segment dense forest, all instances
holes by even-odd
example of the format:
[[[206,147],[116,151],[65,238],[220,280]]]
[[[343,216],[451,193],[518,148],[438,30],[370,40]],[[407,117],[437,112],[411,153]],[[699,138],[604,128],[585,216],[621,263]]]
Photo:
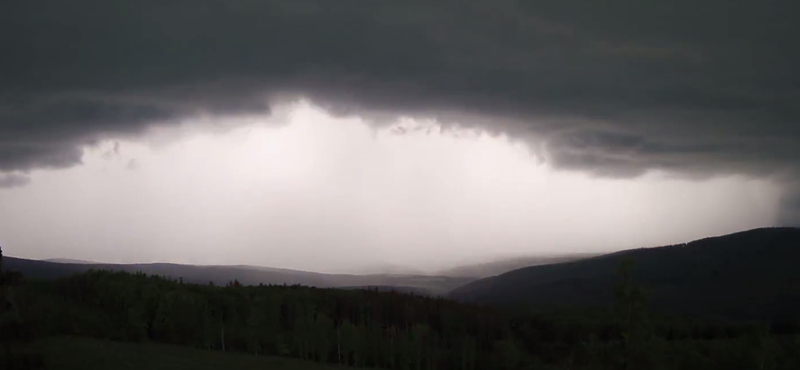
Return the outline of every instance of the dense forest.
[[[800,336],[796,324],[772,325],[768,323],[713,321],[647,314],[644,291],[631,279],[632,264],[621,265],[614,291],[616,303],[610,306],[578,309],[533,307],[498,309],[409,294],[363,290],[318,289],[300,286],[244,286],[235,280],[224,286],[189,284],[161,277],[122,272],[92,271],[50,281],[22,281],[18,275],[5,273],[3,300],[7,300],[3,315],[5,368],[34,368],[48,361],[36,361],[35,354],[24,353],[25,338],[73,335],[121,341],[169,343],[215,351],[247,352],[253,355],[275,355],[350,366],[399,369],[800,369]],[[16,335],[18,345],[10,345],[9,335]]]

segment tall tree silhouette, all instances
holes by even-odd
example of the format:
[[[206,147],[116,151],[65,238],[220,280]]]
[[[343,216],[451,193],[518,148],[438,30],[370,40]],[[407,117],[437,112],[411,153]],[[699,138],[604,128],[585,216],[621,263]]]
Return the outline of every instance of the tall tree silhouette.
[[[3,253],[0,247],[0,342],[3,348],[0,357],[0,369],[37,369],[43,367],[43,362],[41,356],[29,350],[28,343],[33,339],[31,329],[23,323],[14,299],[14,288],[22,283],[22,275],[12,271],[5,271],[2,267]]]
[[[643,340],[642,333],[642,327],[645,317],[644,302],[645,304],[645,296],[642,288],[634,283],[632,277],[632,273],[635,262],[631,259],[625,259],[621,263],[617,271],[619,281],[615,287],[615,295],[618,307],[622,317],[622,345],[623,349],[622,370],[630,369],[631,355],[633,351],[632,347],[638,344]]]

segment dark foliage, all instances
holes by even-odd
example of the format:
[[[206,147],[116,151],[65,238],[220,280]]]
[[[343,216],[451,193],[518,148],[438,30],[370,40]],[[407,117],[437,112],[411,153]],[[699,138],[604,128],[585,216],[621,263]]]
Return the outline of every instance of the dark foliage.
[[[29,282],[18,296],[25,321],[34,324],[38,335],[75,335],[123,341],[148,341],[189,346],[208,350],[247,352],[256,355],[277,355],[350,366],[407,369],[797,369],[800,363],[800,337],[796,331],[779,333],[765,324],[689,319],[648,314],[642,292],[635,282],[628,266],[617,281],[617,306],[602,309],[530,308],[502,311],[443,299],[372,290],[321,289],[298,286],[242,286],[237,280],[223,286],[189,284],[154,276],[121,272],[93,271],[54,281]]]
[[[7,301],[12,281],[16,308],[13,327],[15,344],[37,336],[71,335],[119,341],[166,343],[206,350],[282,356],[338,365],[398,369],[706,369],[800,369],[800,321],[791,308],[775,308],[792,300],[796,270],[784,268],[795,263],[797,229],[760,230],[671,247],[623,252],[579,262],[521,270],[524,274],[511,274],[517,286],[495,286],[499,297],[512,291],[536,296],[538,304],[487,307],[445,299],[378,289],[324,289],[300,286],[274,285],[249,286],[235,279],[223,284],[195,284],[149,274],[95,270],[57,279],[21,282],[19,275],[4,273],[3,297]],[[576,292],[575,286],[587,287],[588,297],[568,297]],[[771,300],[747,306],[754,297]],[[695,310],[677,309],[694,302]]]
[[[3,270],[3,259],[2,250],[0,250],[0,340],[1,346],[0,351],[0,369],[7,369],[12,370],[16,369],[25,370],[42,368],[44,363],[42,356],[30,349],[30,344],[34,338],[34,332],[30,326],[22,320],[15,298],[16,289],[22,284],[22,275],[17,272]]]

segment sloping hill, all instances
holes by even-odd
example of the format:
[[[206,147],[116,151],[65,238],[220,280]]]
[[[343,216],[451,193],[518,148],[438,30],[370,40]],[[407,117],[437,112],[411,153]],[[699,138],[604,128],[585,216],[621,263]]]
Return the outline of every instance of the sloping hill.
[[[524,268],[497,276],[472,282],[451,292],[450,297],[465,301],[495,304],[510,304],[525,303],[547,305],[601,305],[613,302],[613,286],[616,280],[616,269],[624,259],[634,260],[633,280],[646,289],[650,307],[658,311],[743,318],[759,318],[797,315],[800,310],[800,229],[788,228],[766,228],[700,240],[685,244],[655,248],[630,250],[572,262]]]
[[[385,290],[395,286],[399,291],[411,291],[433,295],[444,294],[474,279],[469,278],[434,276],[400,275],[361,275],[327,274],[293,270],[251,266],[205,266],[162,263],[143,264],[62,263],[6,257],[3,259],[4,268],[21,272],[27,279],[50,279],[68,276],[76,273],[93,269],[132,272],[137,272],[168,277],[175,279],[181,278],[186,282],[204,284],[211,282],[221,286],[235,279],[244,285],[273,284],[301,285],[325,288],[354,287],[380,287]]]
[[[488,262],[459,266],[439,271],[436,275],[460,277],[468,277],[477,279],[491,277],[522,268],[534,266],[567,262],[593,257],[599,254],[567,254],[563,255],[522,256],[514,258],[506,258]]]

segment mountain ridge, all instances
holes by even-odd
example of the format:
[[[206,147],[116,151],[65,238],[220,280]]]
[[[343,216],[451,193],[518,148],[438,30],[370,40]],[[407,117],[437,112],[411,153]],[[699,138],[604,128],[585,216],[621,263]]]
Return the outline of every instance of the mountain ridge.
[[[275,285],[302,285],[326,288],[379,287],[383,289],[395,287],[399,290],[426,292],[432,295],[442,295],[472,279],[467,278],[439,276],[409,275],[402,276],[377,274],[367,275],[343,274],[330,274],[268,267],[241,265],[192,265],[168,263],[113,264],[99,263],[73,263],[26,259],[7,256],[4,259],[4,267],[21,273],[29,279],[54,279],[90,270],[104,270],[134,272],[141,272],[151,275],[158,275],[177,279],[181,278],[187,282],[206,284],[212,282],[217,285],[223,285],[234,280],[246,285],[270,284]]]
[[[521,304],[590,306],[613,304],[613,287],[616,281],[616,269],[623,260],[630,259],[634,262],[633,279],[648,292],[649,305],[654,309],[669,312],[747,318],[789,315],[800,311],[800,270],[795,265],[800,259],[800,228],[760,228],[731,234],[700,239],[691,242],[659,247],[631,249],[575,261],[522,268],[493,277],[473,281],[451,291],[448,297],[463,301],[486,304],[515,305]]]

